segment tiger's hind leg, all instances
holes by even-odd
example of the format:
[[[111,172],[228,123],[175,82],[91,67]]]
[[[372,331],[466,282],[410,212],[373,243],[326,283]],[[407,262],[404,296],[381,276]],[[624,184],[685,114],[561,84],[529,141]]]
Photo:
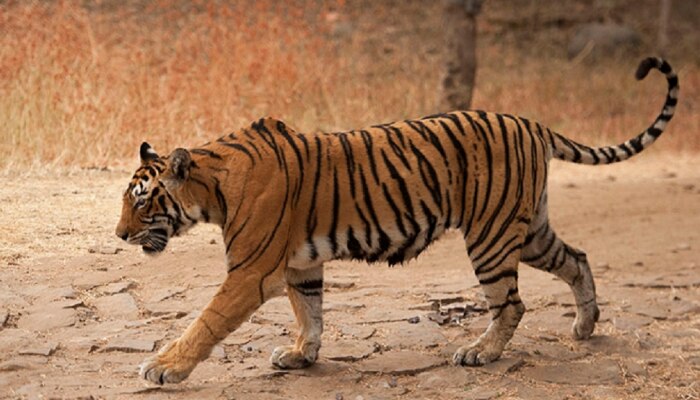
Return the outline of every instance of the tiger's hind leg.
[[[585,252],[568,245],[557,237],[549,224],[547,212],[546,194],[539,208],[536,218],[531,222],[521,255],[521,261],[535,268],[552,273],[567,283],[570,287],[573,293],[577,307],[577,313],[572,328],[573,337],[578,340],[588,339],[594,330],[595,326],[600,314],[596,299],[596,291],[592,273]]]
[[[270,359],[274,366],[285,369],[295,369],[307,367],[316,361],[321,344],[321,335],[323,331],[322,308],[323,278],[323,266],[301,270],[288,267],[285,273],[287,284],[287,292],[300,328],[299,335],[294,345],[280,346],[274,349]]]
[[[524,229],[513,229],[505,233],[497,243],[470,251],[470,255],[477,276],[485,296],[491,315],[491,321],[486,331],[474,342],[467,346],[460,347],[453,356],[453,362],[457,365],[482,365],[493,361],[499,358],[506,344],[512,337],[525,311],[525,307],[522,302],[518,292],[517,271],[521,245],[524,238]]]

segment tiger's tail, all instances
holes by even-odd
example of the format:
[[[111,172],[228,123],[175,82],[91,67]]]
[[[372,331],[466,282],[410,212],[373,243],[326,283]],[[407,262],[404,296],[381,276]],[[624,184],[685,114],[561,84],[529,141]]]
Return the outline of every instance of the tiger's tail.
[[[552,157],[571,162],[590,165],[611,164],[628,159],[649,147],[663,132],[668,123],[674,115],[678,97],[679,84],[677,75],[666,61],[660,58],[650,57],[641,61],[635,75],[638,81],[644,79],[652,68],[660,70],[666,77],[668,84],[667,96],[662,110],[653,123],[645,131],[623,143],[613,146],[600,147],[596,148],[577,143],[557,133],[552,132],[548,139],[552,150]]]

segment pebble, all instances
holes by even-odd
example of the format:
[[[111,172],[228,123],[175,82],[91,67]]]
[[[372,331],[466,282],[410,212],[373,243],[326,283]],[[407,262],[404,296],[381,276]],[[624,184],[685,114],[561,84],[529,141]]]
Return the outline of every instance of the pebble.
[[[217,346],[214,346],[211,352],[210,357],[211,358],[223,360],[227,358],[227,356],[224,347],[220,345],[215,345]]]
[[[420,322],[420,318],[419,316],[415,316],[408,319],[407,322],[411,324],[416,324]]]
[[[370,373],[378,373],[404,375],[412,375],[444,364],[448,361],[442,357],[410,351],[401,351],[397,352],[387,352],[370,359],[365,359],[353,365],[358,371]]]

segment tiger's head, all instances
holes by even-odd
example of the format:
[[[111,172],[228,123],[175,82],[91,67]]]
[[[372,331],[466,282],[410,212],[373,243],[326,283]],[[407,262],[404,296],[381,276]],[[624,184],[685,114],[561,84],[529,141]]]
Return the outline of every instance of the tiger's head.
[[[175,150],[167,157],[160,157],[149,144],[144,142],[140,148],[141,165],[136,171],[123,195],[123,203],[121,217],[115,231],[116,235],[128,243],[141,246],[145,254],[157,254],[164,250],[170,237],[180,235],[197,222],[198,211],[188,204],[183,187],[194,164],[188,151],[180,148]]]

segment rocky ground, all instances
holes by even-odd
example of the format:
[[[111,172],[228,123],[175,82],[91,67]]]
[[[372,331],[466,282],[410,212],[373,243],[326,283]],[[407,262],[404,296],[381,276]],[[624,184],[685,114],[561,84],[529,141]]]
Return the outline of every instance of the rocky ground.
[[[103,171],[10,177],[0,190],[0,398],[156,398],[301,399],[469,398],[474,399],[650,398],[698,399],[700,388],[700,159],[641,158],[618,166],[592,168],[554,164],[551,183],[551,213],[554,226],[569,243],[587,250],[596,277],[602,314],[593,339],[577,343],[568,334],[575,310],[568,287],[547,274],[522,266],[520,291],[528,311],[500,361],[481,368],[454,367],[447,362],[455,348],[478,337],[488,322],[480,292],[458,235],[448,235],[416,260],[401,267],[344,262],[330,263],[326,275],[324,344],[318,364],[303,371],[274,370],[267,360],[274,346],[291,343],[297,331],[288,300],[280,297],[267,303],[237,331],[231,334],[183,384],[156,387],[138,378],[137,365],[166,342],[178,336],[215,291],[225,274],[221,238],[214,227],[200,227],[185,237],[172,242],[164,255],[151,259],[117,241],[112,232],[120,210],[120,194],[129,177],[129,171]]]

